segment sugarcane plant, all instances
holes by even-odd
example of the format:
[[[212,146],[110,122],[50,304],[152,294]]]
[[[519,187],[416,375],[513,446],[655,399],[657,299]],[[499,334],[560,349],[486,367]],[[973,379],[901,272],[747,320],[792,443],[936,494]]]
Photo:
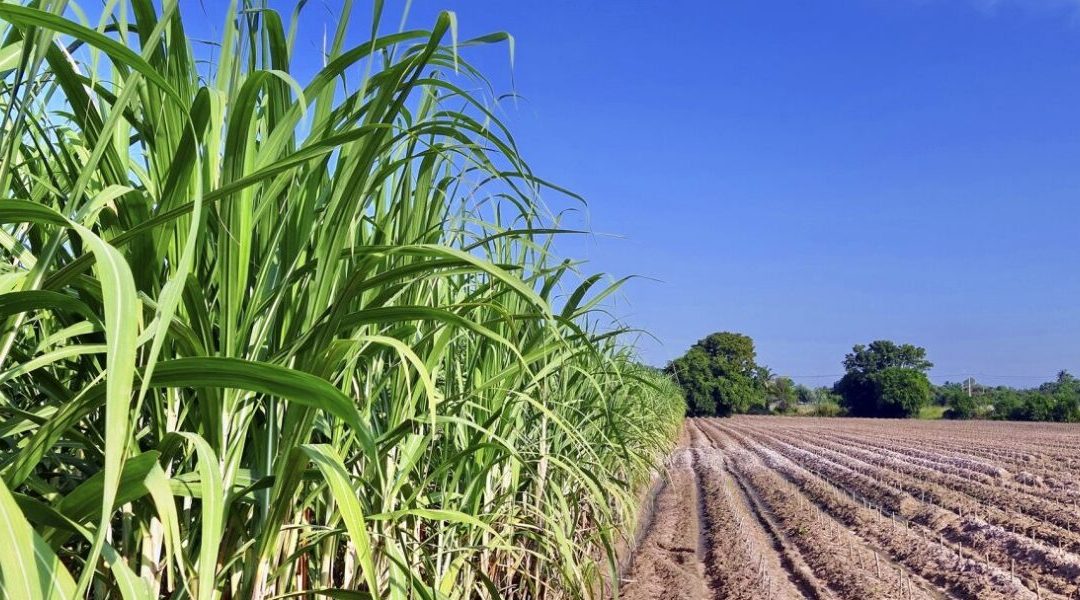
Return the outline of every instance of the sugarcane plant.
[[[370,35],[350,44],[348,1],[315,72],[301,82],[292,56],[302,1],[288,19],[254,0],[230,4],[214,53],[192,48],[177,0],[111,0],[93,16],[62,0],[0,4],[0,588],[9,600],[88,598],[574,598],[609,594],[620,538],[632,530],[639,491],[677,434],[686,406],[672,382],[635,362],[623,328],[606,316],[606,301],[621,285],[556,256],[553,243],[564,233],[541,201],[541,193],[569,194],[533,175],[499,116],[485,78],[466,59],[472,45],[511,43],[505,33],[460,41],[453,13],[441,13],[429,30],[384,30],[376,1]]]

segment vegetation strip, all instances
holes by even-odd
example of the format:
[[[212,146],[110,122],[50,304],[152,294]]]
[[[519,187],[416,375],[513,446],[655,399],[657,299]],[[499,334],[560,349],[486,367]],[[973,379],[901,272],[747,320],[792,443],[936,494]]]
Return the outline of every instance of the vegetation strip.
[[[686,405],[674,383],[640,363],[603,302],[621,286],[553,252],[562,229],[541,198],[568,193],[533,174],[503,122],[493,87],[468,60],[477,45],[513,44],[503,32],[460,41],[454,14],[433,14],[427,30],[404,30],[380,22],[384,3],[374,2],[369,36],[353,39],[352,1],[332,26],[311,74],[298,68],[297,21],[318,8],[300,1],[290,17],[250,1],[228,3],[219,41],[194,40],[185,26],[204,15],[194,2],[131,0],[105,3],[90,19],[70,2],[0,2],[0,507],[0,587],[0,594],[23,600],[96,598],[225,600],[299,597],[455,599],[474,598],[585,598],[618,569],[617,547],[634,531],[640,495],[677,436]]]

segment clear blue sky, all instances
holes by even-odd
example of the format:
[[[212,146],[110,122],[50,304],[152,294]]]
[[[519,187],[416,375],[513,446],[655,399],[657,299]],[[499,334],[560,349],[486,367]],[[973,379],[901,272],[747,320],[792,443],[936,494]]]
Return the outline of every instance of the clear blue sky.
[[[832,384],[851,345],[884,338],[926,346],[938,381],[971,375],[988,384],[1030,385],[1051,378],[1058,369],[1080,370],[1080,1],[1016,0],[599,1],[414,0],[410,25],[427,27],[442,7],[457,12],[462,38],[503,29],[517,38],[514,78],[523,100],[505,116],[535,171],[584,195],[589,201],[588,225],[598,235],[562,243],[563,253],[589,258],[592,270],[647,277],[627,286],[614,311],[660,339],[642,339],[644,359],[659,366],[713,330],[740,331],[755,338],[761,363],[808,384]],[[468,57],[491,75],[500,92],[511,91],[506,48],[473,51]],[[339,2],[310,2],[304,20],[320,23]],[[296,59],[318,61],[319,35],[304,36]],[[385,14],[396,25],[404,3],[389,1]]]

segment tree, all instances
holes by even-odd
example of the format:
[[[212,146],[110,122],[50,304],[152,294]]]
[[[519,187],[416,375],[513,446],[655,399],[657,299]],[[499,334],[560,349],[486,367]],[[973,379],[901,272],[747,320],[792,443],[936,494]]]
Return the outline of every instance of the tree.
[[[986,394],[985,403],[988,409],[987,414],[990,418],[1004,420],[1074,422],[1080,421],[1080,381],[1066,371],[1060,371],[1054,381],[1044,383],[1036,388],[1026,389],[1017,389],[1001,386],[992,389]]]
[[[841,404],[847,411],[850,416],[859,417],[876,417],[877,405],[872,376],[858,373],[848,372],[834,385],[834,392],[841,397]]]
[[[974,397],[969,395],[967,390],[959,384],[947,383],[937,388],[936,399],[938,403],[948,407],[944,414],[945,419],[971,419],[977,416],[979,401]]]
[[[797,403],[799,401],[798,390],[791,378],[780,376],[769,379],[766,384],[766,401],[770,408],[781,413],[789,413],[794,411]]]
[[[928,404],[931,397],[931,388],[929,380],[924,373],[913,368],[888,367],[875,374],[872,378],[876,403],[876,416],[890,418],[905,418],[917,415],[922,407]]]
[[[669,364],[667,371],[673,374],[685,393],[687,402],[688,414],[692,416],[709,416],[717,414],[717,406],[716,399],[719,394],[719,388],[710,366],[710,357],[702,348],[692,347],[684,356]]]
[[[765,400],[763,369],[756,364],[756,355],[752,339],[742,334],[727,332],[718,332],[700,340],[681,357],[669,363],[665,370],[674,376],[686,394],[688,413],[692,416],[727,416],[734,413],[742,413],[757,405],[763,405]]]
[[[853,346],[853,352],[845,356],[843,363],[848,373],[872,374],[891,367],[911,369],[924,372],[933,367],[932,363],[926,359],[926,349],[909,344],[897,345],[893,341],[883,340],[876,340],[865,346],[860,344]]]
[[[854,345],[852,353],[846,355],[843,362],[846,372],[842,379],[834,386],[834,392],[840,395],[843,405],[851,416],[874,417],[912,417],[930,400],[930,383],[924,372],[933,366],[926,358],[926,349],[908,344],[899,345],[887,340],[877,340],[868,345]]]
[[[1058,373],[1055,381],[1040,387],[1040,391],[1045,391],[1051,398],[1050,420],[1061,422],[1075,422],[1080,420],[1080,380],[1065,370]]]

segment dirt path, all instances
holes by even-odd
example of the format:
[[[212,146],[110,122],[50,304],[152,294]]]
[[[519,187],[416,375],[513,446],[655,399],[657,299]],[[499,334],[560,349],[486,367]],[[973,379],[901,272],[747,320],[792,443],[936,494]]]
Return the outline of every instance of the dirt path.
[[[705,549],[700,547],[701,516],[699,510],[697,480],[693,467],[694,457],[688,449],[682,448],[673,454],[667,465],[667,481],[656,497],[654,514],[641,540],[623,580],[622,597],[631,600],[643,600],[655,598],[694,599],[710,597],[705,581],[703,557]]]

